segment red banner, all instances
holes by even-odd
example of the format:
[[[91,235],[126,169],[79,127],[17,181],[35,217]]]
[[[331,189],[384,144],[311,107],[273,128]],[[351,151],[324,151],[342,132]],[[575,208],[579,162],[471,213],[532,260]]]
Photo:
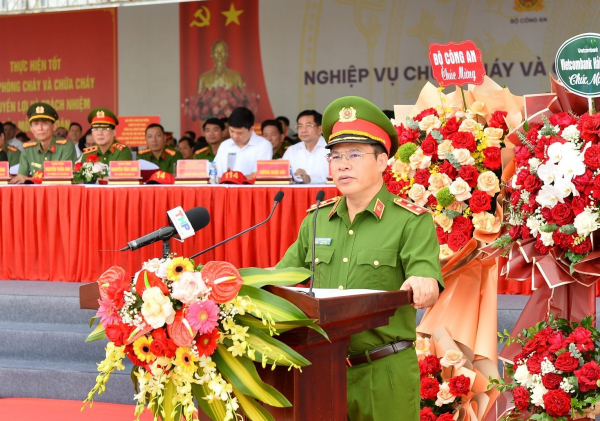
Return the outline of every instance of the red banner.
[[[116,8],[83,11],[0,16],[0,39],[7,41],[2,43],[2,59],[0,63],[0,115],[2,121],[13,121],[21,131],[29,131],[26,113],[29,105],[38,101],[47,102],[55,108],[59,116],[58,125],[67,128],[72,121],[86,126],[88,112],[95,107],[107,107],[117,112],[117,23]]]
[[[228,116],[236,106],[245,106],[254,112],[257,122],[274,117],[269,100],[263,75],[259,34],[259,0],[243,0],[221,1],[209,1],[180,3],[180,57],[182,114],[181,119],[181,133],[187,130],[202,131],[201,126],[207,118]]]
[[[482,53],[473,41],[467,40],[459,43],[451,42],[444,44],[431,43],[429,47],[429,57],[434,77],[440,86],[444,86],[455,85],[460,86],[468,84],[479,85],[483,83],[483,79],[486,73],[485,68],[483,64]]]

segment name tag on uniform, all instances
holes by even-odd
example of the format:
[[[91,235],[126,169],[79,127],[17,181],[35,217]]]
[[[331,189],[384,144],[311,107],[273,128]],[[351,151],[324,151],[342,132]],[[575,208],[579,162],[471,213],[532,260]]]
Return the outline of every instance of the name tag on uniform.
[[[331,238],[315,238],[315,244],[318,245],[325,245],[329,246],[331,243]]]

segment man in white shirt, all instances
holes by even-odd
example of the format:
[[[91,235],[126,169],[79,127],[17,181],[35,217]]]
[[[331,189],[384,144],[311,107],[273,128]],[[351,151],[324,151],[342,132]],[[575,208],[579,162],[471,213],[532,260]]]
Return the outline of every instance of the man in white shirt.
[[[214,161],[217,169],[217,174],[219,178],[229,170],[242,172],[248,180],[253,178],[256,171],[256,164],[258,160],[268,160],[272,159],[272,146],[270,142],[264,138],[256,134],[252,128],[254,124],[254,114],[248,109],[243,107],[239,107],[234,109],[229,118],[229,131],[231,138],[223,141],[219,148]]]
[[[20,151],[24,150],[23,149],[23,142],[16,138],[17,129],[15,124],[9,121],[4,123],[4,129],[5,139],[7,144],[16,148]]]
[[[322,135],[321,125],[322,115],[314,110],[305,110],[300,113],[297,118],[297,125],[298,135],[300,142],[289,147],[283,156],[283,160],[289,160],[295,178],[305,184],[326,184],[329,171],[329,164],[326,158],[328,152],[326,149],[326,142]]]

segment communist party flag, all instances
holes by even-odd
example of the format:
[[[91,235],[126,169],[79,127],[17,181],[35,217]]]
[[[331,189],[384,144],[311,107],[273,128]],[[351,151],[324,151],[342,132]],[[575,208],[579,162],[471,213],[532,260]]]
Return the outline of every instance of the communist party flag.
[[[181,123],[181,131],[191,130],[202,133],[201,126],[207,118],[228,116],[235,107],[244,106],[254,112],[258,124],[264,120],[273,117],[263,75],[259,36],[259,7],[258,0],[216,0],[210,1],[180,3],[180,45],[181,99],[182,104]]]

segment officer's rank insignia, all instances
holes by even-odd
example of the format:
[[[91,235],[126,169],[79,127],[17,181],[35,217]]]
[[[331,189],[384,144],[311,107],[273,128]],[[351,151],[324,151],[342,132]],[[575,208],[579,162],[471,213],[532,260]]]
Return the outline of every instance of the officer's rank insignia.
[[[39,106],[37,107],[36,108],[36,113],[39,114],[44,114],[44,108],[43,106]]]
[[[339,120],[337,121],[345,123],[350,122],[357,120],[356,110],[352,107],[348,108],[344,107],[340,110],[339,115]]]
[[[385,208],[385,205],[379,200],[381,199],[377,199],[373,211],[378,218],[381,219],[383,213]]]
[[[321,201],[318,207],[321,208],[335,203],[339,201],[340,197],[341,196],[337,196],[327,200]],[[306,211],[309,212],[313,211],[318,208],[316,204],[314,204]]]
[[[171,155],[169,156],[174,156],[176,155],[176,151],[168,148],[166,150],[165,148],[165,153]],[[165,156],[162,158],[164,159],[167,157]]]
[[[98,111],[96,115],[99,118],[104,118],[105,116],[105,115],[104,111]]]
[[[427,213],[429,211],[427,209],[405,199],[399,198],[398,198],[394,200],[394,203],[413,213],[417,215],[420,215],[424,213]]]
[[[68,141],[69,140],[63,139],[59,140],[58,141],[57,139],[56,144],[61,145],[66,145]]]
[[[27,148],[35,146],[38,143],[35,141],[28,141],[30,142],[26,142],[23,144],[23,148]]]

